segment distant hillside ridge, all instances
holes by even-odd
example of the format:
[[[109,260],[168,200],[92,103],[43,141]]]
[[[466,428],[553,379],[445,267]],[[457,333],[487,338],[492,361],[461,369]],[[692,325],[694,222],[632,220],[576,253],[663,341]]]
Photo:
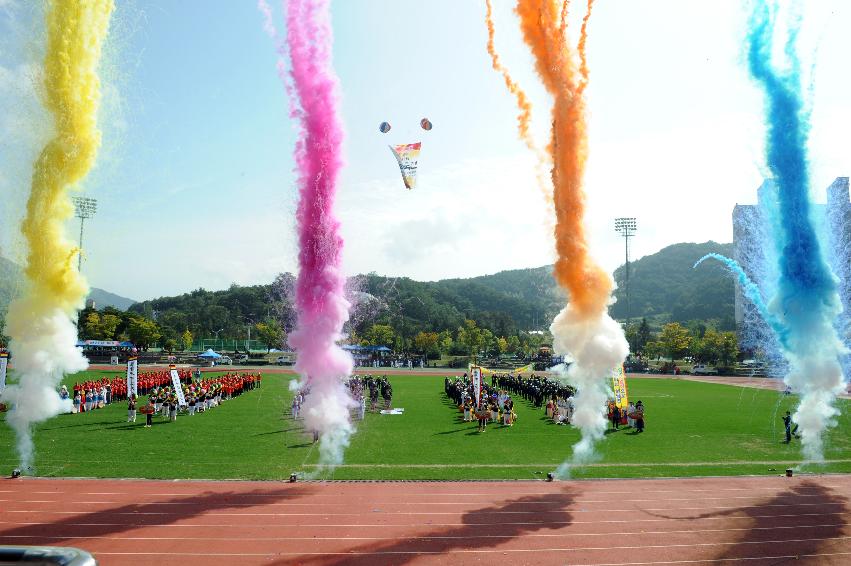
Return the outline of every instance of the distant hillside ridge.
[[[657,252],[630,263],[630,318],[653,317],[667,318],[672,321],[683,322],[695,319],[701,320],[716,319],[724,329],[734,328],[734,280],[728,271],[716,261],[708,261],[693,269],[694,262],[710,252],[731,257],[733,253],[733,244],[710,241],[703,243],[682,243],[670,245]],[[613,274],[618,286],[615,292],[617,302],[609,309],[613,318],[622,319],[627,318],[627,305],[625,291],[625,266],[621,266]]]
[[[17,294],[23,283],[23,269],[18,264],[0,256],[0,311],[5,312],[10,302]],[[87,298],[95,301],[97,308],[113,307],[125,311],[137,302],[135,300],[120,296],[96,287],[92,287]]]

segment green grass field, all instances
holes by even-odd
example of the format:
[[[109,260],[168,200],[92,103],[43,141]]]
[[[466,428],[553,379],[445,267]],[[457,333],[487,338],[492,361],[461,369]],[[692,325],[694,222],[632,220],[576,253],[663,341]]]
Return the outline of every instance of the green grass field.
[[[142,428],[144,416],[134,424],[126,423],[126,404],[120,403],[89,413],[58,416],[36,427],[36,474],[43,476],[123,477],[141,478],[284,479],[292,472],[315,472],[318,452],[300,426],[289,417],[288,375],[267,375],[261,388],[229,401],[208,413],[191,417],[181,415],[175,424],[155,416],[153,428]],[[667,379],[629,379],[629,398],[645,402],[647,429],[641,436],[624,429],[608,434],[599,447],[600,461],[572,469],[573,477],[658,477],[711,475],[776,474],[800,461],[800,442],[784,445],[781,415],[793,406],[797,398],[769,391]],[[579,437],[575,428],[551,424],[540,411],[520,400],[515,406],[519,421],[512,427],[490,424],[486,433],[478,434],[474,423],[463,423],[458,412],[443,395],[443,378],[414,375],[391,376],[394,389],[394,406],[406,408],[403,416],[369,414],[359,426],[346,453],[345,464],[326,477],[340,479],[540,479],[570,455],[570,447]],[[840,401],[841,416],[826,440],[826,465],[809,466],[804,472],[851,472],[848,401]],[[0,473],[17,465],[13,434],[3,415],[0,420]]]

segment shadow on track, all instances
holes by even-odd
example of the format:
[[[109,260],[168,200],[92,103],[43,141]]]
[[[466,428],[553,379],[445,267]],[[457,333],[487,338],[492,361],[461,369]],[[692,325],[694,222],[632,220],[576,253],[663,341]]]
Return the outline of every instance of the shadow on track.
[[[370,566],[407,564],[425,556],[465,551],[453,559],[446,557],[447,563],[496,563],[507,558],[501,553],[492,556],[475,554],[475,550],[490,550],[518,537],[547,529],[562,529],[571,524],[572,516],[568,510],[576,496],[567,488],[561,493],[521,497],[487,507],[465,512],[461,518],[462,526],[437,529],[414,536],[406,536],[369,543],[346,550],[344,555],[302,555],[273,563],[273,566],[289,564],[307,564],[325,566],[344,566],[361,564]],[[375,532],[376,538],[381,536],[381,530]]]
[[[836,552],[839,545],[845,545],[842,550],[846,552],[849,542],[846,531],[848,510],[846,497],[813,481],[805,480],[789,487],[765,500],[755,504],[692,516],[672,517],[655,513],[650,515],[675,520],[690,520],[729,517],[732,523],[728,526],[742,529],[738,540],[721,546],[721,550],[714,560],[724,564],[737,560],[773,556],[779,557],[768,563],[774,565],[790,563],[801,564],[801,560],[807,558],[821,564],[846,564],[849,556],[819,556]]]
[[[230,509],[239,509],[299,498],[310,494],[313,490],[310,486],[300,485],[284,488],[243,491],[207,492],[194,495],[165,498],[140,493],[137,498],[141,502],[71,515],[49,513],[52,509],[43,505],[32,505],[36,509],[31,513],[4,513],[4,524],[0,525],[0,545],[58,545],[81,546],[78,537],[107,537],[147,526],[170,525],[214,511]],[[29,523],[10,528],[10,524],[16,516]],[[38,484],[20,482],[21,490]],[[81,493],[78,500],[91,500],[91,496]],[[91,486],[80,491],[86,491],[97,486],[97,482],[91,482]],[[1,485],[8,485],[21,480],[8,480]],[[87,505],[78,506],[84,509]]]

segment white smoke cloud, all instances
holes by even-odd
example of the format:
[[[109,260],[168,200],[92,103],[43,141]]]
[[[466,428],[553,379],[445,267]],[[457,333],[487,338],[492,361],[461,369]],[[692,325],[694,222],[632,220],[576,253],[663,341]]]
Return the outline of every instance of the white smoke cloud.
[[[784,350],[791,369],[784,380],[795,392],[800,394],[800,402],[793,416],[793,421],[800,426],[804,459],[809,462],[823,462],[823,434],[829,428],[835,426],[839,411],[834,405],[837,394],[845,391],[847,385],[839,358],[848,352],[837,335],[832,323],[841,311],[838,295],[834,294],[832,307],[812,311],[813,318],[805,328],[789,334],[789,342]],[[773,301],[769,309],[782,318],[778,301]]]
[[[598,317],[589,320],[576,311],[572,304],[568,304],[555,318],[550,328],[554,341],[554,351],[558,354],[569,354],[575,359],[563,375],[565,380],[575,388],[573,423],[580,431],[582,439],[574,445],[571,459],[558,467],[556,477],[567,477],[570,465],[590,461],[595,457],[595,444],[603,438],[607,425],[605,406],[611,395],[608,379],[616,367],[622,363],[629,353],[629,348],[621,326],[605,312]]]
[[[76,346],[77,336],[76,326],[67,313],[58,308],[45,310],[44,306],[32,298],[21,298],[10,304],[5,332],[12,337],[10,344],[18,383],[10,385],[4,392],[4,399],[13,406],[6,419],[15,432],[22,470],[26,473],[32,472],[34,453],[32,426],[59,414],[71,411],[71,399],[62,400],[58,395],[57,388],[64,374],[82,371],[88,367],[88,362]]]

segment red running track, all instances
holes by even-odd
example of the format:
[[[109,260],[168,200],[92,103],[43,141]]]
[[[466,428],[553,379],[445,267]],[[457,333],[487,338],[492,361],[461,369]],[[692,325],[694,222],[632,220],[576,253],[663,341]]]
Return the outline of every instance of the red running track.
[[[324,482],[310,483],[18,479],[0,480],[0,545],[73,545],[91,551],[102,564],[317,564],[321,565],[478,564],[728,564],[740,560],[749,564],[851,564],[851,530],[848,525],[851,475],[809,477],[727,478],[660,480],[618,480],[545,482],[384,482],[364,483]]]

